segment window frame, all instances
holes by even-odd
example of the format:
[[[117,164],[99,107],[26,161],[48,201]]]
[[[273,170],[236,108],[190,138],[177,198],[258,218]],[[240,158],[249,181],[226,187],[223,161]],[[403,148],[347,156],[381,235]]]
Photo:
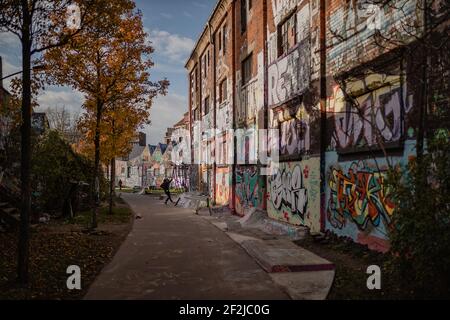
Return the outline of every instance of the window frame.
[[[298,32],[297,28],[298,24],[297,17],[297,11],[293,10],[283,21],[281,21],[277,28],[278,46],[278,58],[286,54],[298,44]],[[290,33],[292,29],[291,23],[294,24],[293,28],[295,33],[294,36],[294,41],[292,45],[289,44]],[[282,29],[286,28],[285,33]]]
[[[251,52],[246,58],[242,60],[241,66],[242,80],[242,86],[244,86],[248,84],[251,80],[253,77],[252,78],[253,64],[253,55]],[[247,63],[249,64],[248,69],[247,71],[246,68],[245,69]],[[247,76],[248,73],[248,78]]]
[[[241,34],[243,34],[247,31],[248,15],[247,4],[247,0],[241,0]]]
[[[227,78],[225,78],[220,82],[219,87],[219,103],[221,104],[225,102],[227,98],[228,92],[227,82]],[[224,93],[224,89],[223,91],[224,87],[225,88],[225,92]]]

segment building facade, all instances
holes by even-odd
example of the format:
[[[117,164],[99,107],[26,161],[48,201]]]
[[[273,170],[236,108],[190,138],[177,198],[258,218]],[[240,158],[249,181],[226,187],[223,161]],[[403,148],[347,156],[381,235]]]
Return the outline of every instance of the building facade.
[[[405,165],[415,152],[418,131],[418,104],[432,102],[423,89],[424,75],[421,71],[424,59],[445,62],[441,70],[449,70],[445,51],[425,54],[417,38],[427,34],[427,26],[434,22],[424,12],[420,0],[398,0],[380,4],[371,4],[354,0],[220,0],[217,4],[186,65],[189,79],[189,131],[191,139],[191,188],[208,192],[216,205],[228,205],[235,214],[243,215],[251,208],[266,210],[269,217],[290,224],[307,226],[311,232],[331,232],[383,252],[389,249],[388,231],[395,209],[388,189],[385,184],[386,171],[391,164]],[[278,157],[278,166],[268,175],[262,174],[268,163],[261,158],[262,153],[273,161]],[[441,85],[439,105],[448,108],[448,86]],[[437,1],[428,11],[436,20],[445,3]],[[432,69],[429,74],[440,71]]]

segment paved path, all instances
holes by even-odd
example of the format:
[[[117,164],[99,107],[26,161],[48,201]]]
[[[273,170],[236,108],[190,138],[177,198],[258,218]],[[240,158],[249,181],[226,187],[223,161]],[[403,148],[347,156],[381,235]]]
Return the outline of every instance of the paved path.
[[[141,215],[142,219],[135,220],[132,230],[109,265],[107,265],[91,286],[84,299],[284,299],[290,299],[241,247],[217,228],[201,217],[194,215],[192,210],[163,205],[163,201],[152,197],[133,194],[122,194],[123,198],[128,202],[136,213]]]

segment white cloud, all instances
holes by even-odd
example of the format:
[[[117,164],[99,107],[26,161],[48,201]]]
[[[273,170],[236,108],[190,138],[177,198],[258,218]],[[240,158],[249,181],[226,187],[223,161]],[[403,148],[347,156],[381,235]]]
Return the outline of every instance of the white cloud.
[[[0,47],[7,47],[14,48],[19,47],[21,46],[19,38],[14,34],[10,32],[0,32]]]
[[[147,134],[147,144],[155,144],[162,141],[167,128],[171,127],[179,121],[187,110],[187,98],[181,95],[175,94],[170,94],[166,96],[158,97],[154,102],[150,114],[151,125],[146,127],[144,130]]]
[[[188,56],[191,52],[194,46],[195,42],[190,38],[181,36],[176,34],[172,34],[166,31],[158,30],[152,30],[149,34],[149,39],[152,43],[155,49],[155,53],[164,57],[165,56],[170,62],[175,63],[182,64],[186,61]]]
[[[193,4],[193,5],[200,8],[205,9],[209,7],[205,4],[200,2],[195,1],[191,3]]]
[[[10,63],[10,61],[8,57],[4,56],[2,56],[3,68],[3,77],[5,77],[14,73],[21,71],[21,67],[17,65]],[[11,89],[10,86],[11,80],[18,76],[20,76],[20,73],[19,75],[5,79],[3,82],[4,87],[7,89]]]
[[[38,98],[39,107],[38,110],[44,111],[50,107],[54,108],[55,107],[60,108],[64,107],[69,112],[76,114],[81,112],[81,107],[85,100],[83,94],[70,88],[65,87],[61,88],[50,87],[41,92]]]
[[[164,18],[168,19],[172,19],[173,17],[173,15],[169,13],[168,13],[163,12],[159,14]]]

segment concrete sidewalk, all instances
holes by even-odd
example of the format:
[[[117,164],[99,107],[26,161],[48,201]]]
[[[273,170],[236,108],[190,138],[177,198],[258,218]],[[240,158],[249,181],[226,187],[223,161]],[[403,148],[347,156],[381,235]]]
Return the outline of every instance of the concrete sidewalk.
[[[201,210],[200,215],[225,233],[238,244],[269,274],[271,278],[287,292],[292,299],[299,300],[323,300],[327,297],[333,283],[335,274],[335,268],[334,264],[299,246],[294,244],[292,240],[306,237],[307,230],[303,227],[295,227],[272,220],[267,218],[267,213],[251,210],[242,218],[232,215],[227,208],[216,208],[211,211],[212,215],[209,210]],[[270,227],[273,223],[276,227]]]
[[[290,299],[283,288],[275,283],[270,275],[263,270],[240,246],[223,232],[203,218],[194,214],[192,209],[177,208],[172,205],[165,206],[162,200],[150,196],[133,194],[122,194],[123,199],[127,201],[135,212],[143,218],[136,220],[131,232],[110,263],[105,268],[90,287],[85,299],[238,299]]]

